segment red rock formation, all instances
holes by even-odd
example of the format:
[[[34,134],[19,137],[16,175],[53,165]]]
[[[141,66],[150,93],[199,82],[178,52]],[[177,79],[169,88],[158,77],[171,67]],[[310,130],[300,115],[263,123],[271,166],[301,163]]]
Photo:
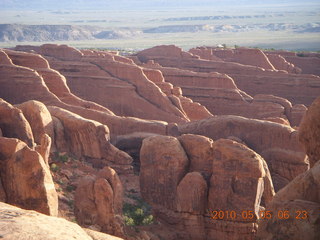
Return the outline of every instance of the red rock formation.
[[[174,105],[181,111],[191,120],[198,120],[212,116],[212,115],[205,107],[198,103],[193,101],[189,98],[182,96],[181,88],[174,87],[171,83],[166,82],[160,70],[148,68],[142,68],[147,77],[157,85],[169,98]],[[155,63],[150,63],[151,67],[153,67]]]
[[[83,226],[99,225],[100,231],[119,236],[123,236],[123,221],[121,217],[122,212],[123,192],[122,185],[117,174],[113,169],[106,167],[99,172],[97,176],[87,176],[78,185],[75,195],[75,214],[79,223]]]
[[[205,106],[211,112],[217,115],[238,115],[251,118],[263,119],[270,117],[275,118],[279,117],[287,119],[295,126],[299,125],[299,119],[301,119],[304,113],[303,111],[296,111],[293,113],[292,105],[288,100],[278,97],[270,95],[257,95],[253,98],[237,88],[233,80],[225,74],[213,73],[202,73],[174,68],[163,67],[150,61],[142,66],[160,70],[167,81],[182,88],[184,95]],[[188,103],[188,99],[180,98],[181,105],[183,106]]]
[[[274,66],[271,63],[266,55],[261,50],[257,49],[244,48],[228,49],[224,49],[214,48],[216,49],[212,49],[212,55],[213,55],[225,61],[226,62],[234,62],[246,65],[249,65],[264,68],[264,69],[275,70]]]
[[[312,104],[308,110],[299,128],[299,139],[303,144],[305,146],[306,152],[309,157],[310,165],[313,166],[316,162],[320,160],[320,124],[319,120],[320,116],[320,97],[318,97]]]
[[[28,209],[35,210],[50,215],[56,216],[58,213],[58,203],[57,194],[55,190],[50,171],[48,167],[39,153],[31,149],[23,142],[17,139],[0,137],[0,153],[1,157],[0,162],[0,171],[2,186],[4,190],[6,202],[15,205]]]
[[[71,104],[67,104],[62,101],[55,95],[50,92],[41,76],[35,71],[29,68],[13,65],[6,54],[7,53],[2,52],[1,61],[7,64],[0,64],[0,82],[2,87],[0,89],[0,96],[12,103],[21,103],[30,100],[37,100],[42,102],[47,105],[51,105],[58,106],[76,113],[86,118],[93,119],[109,126],[113,135],[125,134],[144,131],[165,134],[171,130],[167,128],[167,123],[163,122],[142,120],[134,118],[127,118],[115,116],[109,111],[101,111],[105,108],[101,107],[97,110],[92,105],[77,101],[78,100],[66,101]],[[55,78],[55,80],[63,82],[63,79],[59,78]],[[72,96],[67,98],[71,100]]]
[[[153,83],[149,81],[143,73],[141,68],[133,64],[131,60],[125,61],[119,56],[115,59],[114,55],[108,53],[100,54],[90,54],[86,55],[82,53],[71,58],[66,57],[62,54],[60,58],[59,51],[67,46],[54,45],[50,45],[48,52],[46,49],[49,45],[43,45],[37,51],[45,56],[50,63],[51,67],[58,70],[67,78],[68,84],[74,92],[83,98],[94,101],[115,111],[116,114],[121,115],[138,117],[148,119],[155,119],[176,122],[185,122],[186,118],[183,113],[173,106],[169,99],[165,97]],[[78,50],[71,48],[66,52],[73,52]],[[58,51],[53,53],[54,46]],[[118,98],[120,96],[126,96],[126,98]],[[93,80],[96,84],[92,84]],[[118,101],[113,100],[118,99]]]
[[[48,107],[50,113],[62,122],[63,131],[59,125],[55,125],[55,133],[60,133],[61,135],[56,137],[55,139],[63,142],[56,142],[56,147],[63,146],[63,149],[58,150],[65,150],[80,158],[81,157],[87,159],[96,159],[91,161],[93,161],[101,167],[102,166],[111,165],[121,172],[127,171],[131,169],[132,158],[127,154],[114,147],[110,142],[109,130],[107,126],[95,121],[83,118],[69,111],[56,107]]]
[[[195,135],[183,135],[178,140],[172,137],[160,136],[150,137],[144,140],[141,150],[141,168],[140,173],[141,193],[145,200],[152,205],[155,215],[168,229],[173,231],[175,239],[212,239],[217,237],[221,239],[253,239],[255,228],[256,217],[247,222],[238,215],[232,219],[223,219],[217,220],[211,219],[208,211],[220,210],[225,211],[229,210],[240,211],[246,210],[258,214],[260,207],[260,202],[262,195],[265,203],[270,201],[274,193],[268,168],[261,157],[253,151],[243,145],[230,140],[220,140],[214,143],[211,139]],[[208,176],[211,180],[207,183]]]
[[[320,166],[319,161],[314,167],[297,177],[285,187],[278,192],[267,206],[266,211],[270,211],[273,215],[271,219],[260,219],[259,224],[257,239],[289,239],[296,240],[301,239],[312,240],[320,238],[320,215],[319,217],[320,205],[319,193],[320,186],[319,182],[320,174]],[[286,214],[285,219],[281,217],[282,212]],[[280,218],[278,215],[280,212]]]
[[[220,138],[225,138],[234,137],[238,138],[248,146],[262,156],[268,164],[276,190],[279,190],[301,173],[305,172],[309,167],[308,162],[304,153],[303,148],[299,142],[298,137],[298,132],[290,127],[280,124],[252,119],[248,119],[236,116],[217,116],[210,118],[178,126],[180,131],[180,132],[184,134],[188,133],[206,136],[216,140]]]
[[[29,147],[33,148],[34,146],[34,140],[32,132],[32,130],[29,123],[26,119],[22,112],[22,111],[17,108],[14,107],[2,99],[0,97],[0,126],[2,134],[1,135],[5,137],[12,138],[17,138],[25,142]]]
[[[320,155],[319,148],[320,132],[319,121],[318,121],[320,114],[319,108],[320,98],[318,97],[310,107],[299,129],[299,139],[303,144],[309,157],[311,166],[314,166],[309,170],[301,174],[294,179],[286,186],[278,192],[267,206],[266,210],[272,212],[274,216],[270,219],[260,219],[259,224],[257,239],[273,239],[277,238],[290,239],[296,240],[301,239],[311,240],[320,238],[320,218],[319,214],[320,208],[320,181]],[[283,219],[276,214],[283,213],[286,211],[286,217]]]
[[[284,56],[285,59],[289,62],[293,64],[301,69],[303,74],[313,74],[319,76],[320,76],[320,57],[318,56],[308,56],[308,54],[306,54],[302,53],[299,57],[298,55],[292,56]]]
[[[183,51],[181,49],[174,46],[158,46],[153,48],[144,50],[140,52],[136,55],[141,62],[145,63],[149,60],[153,60],[165,67],[172,67],[190,70],[197,72],[218,72],[227,74],[233,78],[238,88],[251,95],[262,94],[270,94],[282,97],[287,99],[295,104],[301,104],[310,105],[313,100],[318,96],[318,87],[320,83],[320,77],[310,75],[294,74],[289,74],[282,71],[273,70],[231,62],[224,62],[199,59],[199,57]]]
[[[38,144],[40,144],[43,135],[46,134],[50,136],[50,138],[54,138],[54,132],[52,118],[50,113],[44,104],[38,101],[35,101],[32,100],[15,106],[18,108],[23,112],[23,114],[29,123],[31,127],[34,138],[34,141]]]
[[[283,70],[289,73],[294,73],[298,74],[302,72],[302,70],[301,69],[297,67],[293,64],[287,61],[286,60],[283,56],[276,54],[266,53],[268,54],[266,54],[269,60],[275,68],[275,69],[279,70]]]

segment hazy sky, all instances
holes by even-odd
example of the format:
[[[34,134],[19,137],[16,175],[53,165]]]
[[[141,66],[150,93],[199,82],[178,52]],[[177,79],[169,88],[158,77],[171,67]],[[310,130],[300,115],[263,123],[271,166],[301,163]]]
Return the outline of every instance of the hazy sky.
[[[29,9],[44,10],[67,9],[138,9],[146,9],[175,7],[196,7],[201,6],[222,7],[254,5],[290,5],[301,4],[305,5],[312,4],[319,4],[320,0],[307,0],[303,1],[293,0],[90,0],[92,1],[84,0],[23,0],[25,1],[17,0],[0,0],[0,9]]]

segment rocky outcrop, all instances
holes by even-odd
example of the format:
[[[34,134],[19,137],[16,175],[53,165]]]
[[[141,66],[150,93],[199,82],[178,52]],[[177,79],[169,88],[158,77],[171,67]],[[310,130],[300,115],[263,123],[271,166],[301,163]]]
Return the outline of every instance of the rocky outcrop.
[[[157,69],[151,69],[154,67],[160,67],[156,65],[155,66],[154,62],[149,62],[151,63],[144,65],[146,66],[150,65],[151,68],[143,68],[144,74],[160,88],[169,98],[173,104],[185,114],[191,120],[198,120],[206,118],[212,116],[212,115],[205,107],[198,103],[191,100],[191,99],[184,96],[180,87],[175,87],[170,83],[166,82],[161,71]]]
[[[79,183],[75,195],[75,214],[79,224],[87,227],[95,225],[100,231],[114,235],[123,236],[123,226],[124,224],[121,216],[122,212],[123,192],[122,185],[116,172],[112,168],[106,167],[95,176],[87,176]]]
[[[175,68],[163,67],[153,61],[150,61],[142,65],[145,67],[156,69],[161,71],[166,81],[182,89],[184,96],[186,96],[206,107],[210,112],[216,115],[238,115],[250,118],[264,119],[265,118],[275,118],[279,117],[287,119],[295,126],[299,125],[299,119],[303,118],[304,111],[294,111],[292,103],[285,99],[271,95],[261,94],[252,97],[239,89],[238,88],[232,78],[227,75],[213,72],[209,73],[201,73]],[[180,98],[180,101],[183,107],[186,102],[187,104],[188,99]]]
[[[119,150],[110,143],[110,139],[109,130],[107,126],[95,121],[83,118],[78,115],[63,109],[56,107],[47,107],[52,115],[60,121],[54,121],[55,125],[55,133],[60,135],[55,136],[56,141],[61,141],[55,143],[57,147],[61,146],[64,148],[58,150],[65,150],[80,158],[80,157],[94,162],[100,167],[110,165],[121,171],[125,171],[131,169],[132,158],[126,153]]]
[[[294,73],[298,74],[302,72],[302,70],[301,69],[297,67],[293,64],[287,61],[286,60],[284,57],[278,54],[266,53],[268,54],[266,54],[269,60],[272,64],[277,70],[283,70],[289,73]]]
[[[316,162],[320,160],[320,121],[319,123],[320,115],[320,97],[318,97],[312,104],[308,110],[299,128],[299,139],[303,144],[306,150],[306,152],[309,157],[310,164],[311,168]]]
[[[0,126],[2,134],[4,137],[13,138],[17,138],[26,143],[29,147],[33,148],[34,146],[34,140],[31,128],[29,123],[26,119],[21,110],[12,106],[12,105],[0,98]]]
[[[25,210],[0,202],[0,226],[1,224],[0,234],[4,240],[35,240],[39,239],[54,240],[58,239],[61,240],[68,240],[72,239],[77,240],[119,240],[123,239],[106,234],[98,233],[94,231],[90,230],[87,231],[76,224],[61,218],[47,216],[37,212]]]
[[[144,74],[141,68],[134,64],[130,60],[124,61],[125,57],[116,56],[107,52],[94,54],[94,50],[90,53],[86,52],[83,53],[73,48],[61,45],[46,45],[36,48],[36,51],[44,56],[49,62],[52,68],[57,70],[65,76],[72,91],[73,91],[82,98],[93,101],[113,110],[119,115],[138,117],[146,119],[151,119],[164,120],[170,122],[183,122],[187,121],[186,116],[170,102],[170,101]],[[128,97],[125,98],[118,98],[119,95]],[[55,47],[58,51],[52,51]],[[23,48],[19,46],[19,51]],[[64,55],[72,56],[71,58]],[[65,48],[65,53],[62,52]]]
[[[320,165],[319,142],[320,138],[319,131],[319,103],[320,98],[317,98],[308,110],[302,123],[299,129],[299,138],[305,148],[310,160],[311,169],[301,174],[294,179],[286,186],[278,192],[267,206],[266,210],[272,213],[273,217],[269,219],[260,219],[259,224],[257,239],[291,239],[295,240],[302,239],[311,240],[320,238],[320,218],[319,214],[320,208]]]
[[[314,99],[318,96],[318,88],[320,84],[320,77],[303,74],[289,74],[284,71],[279,70],[265,69],[260,67],[231,62],[208,60],[200,59],[200,58],[177,47],[171,45],[169,46],[159,46],[144,50],[140,52],[136,55],[139,60],[144,63],[153,60],[161,65],[165,67],[171,67],[189,70],[196,72],[217,72],[227,74],[234,80],[238,88],[253,96],[259,94],[270,94],[287,99],[294,104],[299,104],[310,105]]]
[[[298,136],[298,132],[287,126],[267,121],[263,121],[235,116],[218,116],[198,121],[178,126],[181,134],[191,133],[206,136],[215,140],[222,138],[236,137],[252,149],[261,155],[266,161],[269,166],[275,188],[277,191],[283,187],[297,176],[306,171],[309,167],[308,161],[303,150],[303,146],[299,143]]]
[[[264,69],[275,70],[274,66],[272,64],[268,58],[264,53],[264,52],[258,49],[243,48],[229,49],[214,48],[213,50],[212,48],[212,55],[213,55],[225,61],[226,62],[234,62],[246,65],[254,66],[263,68]]]
[[[40,144],[44,134],[46,134],[52,139],[54,138],[54,134],[53,123],[51,115],[46,106],[42,103],[38,101],[35,101],[31,100],[15,106],[20,109],[25,117],[29,123],[31,127],[34,138],[34,141],[38,144]]]
[[[176,187],[186,173],[189,162],[187,156],[180,143],[176,138],[167,136],[154,136],[144,140],[143,143],[140,154],[141,167],[140,168],[140,183],[141,193],[143,197],[147,202],[163,206],[171,210],[175,210],[176,204]],[[167,171],[171,171],[171,174]]]
[[[58,202],[57,195],[49,169],[45,162],[39,153],[31,149],[23,142],[14,138],[8,138],[0,137],[0,176],[3,190],[4,190],[6,202],[27,209],[35,210],[46,214],[56,216],[58,213]]]
[[[272,214],[272,219],[260,219],[259,224],[257,239],[265,240],[278,239],[289,239],[296,240],[301,239],[312,240],[320,238],[320,218],[319,214],[320,208],[320,191],[319,193],[320,186],[319,182],[320,176],[320,165],[318,161],[314,167],[297,177],[285,187],[278,192],[267,206],[266,211],[270,211]]]
[[[6,49],[5,51],[13,62],[13,64],[30,68],[36,70],[43,79],[50,92],[56,95],[59,99],[68,104],[80,106],[96,110],[105,112],[109,114],[114,115],[110,110],[99,105],[93,102],[86,101],[78,97],[71,93],[66,81],[65,77],[55,70],[51,69],[47,60],[38,54],[9,50]]]
[[[270,202],[274,193],[273,187],[268,168],[262,157],[243,145],[231,140],[219,140],[215,142],[208,138],[201,136],[187,134],[178,138],[163,136],[155,136],[144,139],[140,155],[141,159],[140,182],[142,196],[153,208],[155,216],[170,230],[175,234],[174,239],[253,239],[256,228],[255,224],[260,208],[260,202],[263,198],[264,204]],[[214,218],[214,211],[232,211],[238,213],[233,217]],[[250,219],[241,219],[241,213],[244,209],[251,212],[255,215]]]
[[[320,58],[319,56],[306,53],[300,53],[302,54],[288,55],[284,55],[283,57],[289,62],[293,64],[301,69],[303,74],[311,74],[315,75],[320,76],[320,69],[319,71],[320,63]]]
[[[169,133],[170,131],[166,122],[156,121],[151,121],[133,118],[116,116],[109,110],[105,111],[103,107],[95,108],[96,104],[87,104],[74,100],[70,101],[71,97],[67,97],[69,100],[65,103],[49,90],[44,80],[45,78],[41,77],[38,72],[26,67],[21,67],[13,64],[6,53],[3,51],[0,57],[3,64],[0,64],[0,82],[2,87],[0,89],[0,97],[13,104],[19,104],[29,100],[37,100],[42,102],[46,105],[51,105],[60,107],[76,113],[84,117],[98,121],[108,126],[111,130],[113,135],[120,135],[143,131],[161,134]],[[64,85],[61,78],[55,78],[55,81],[58,81],[57,85]],[[37,60],[40,56],[34,54],[29,58]],[[40,64],[40,66],[45,65],[43,57]],[[54,81],[51,85],[55,85]],[[66,96],[69,96],[66,91]],[[13,56],[12,52],[9,53]],[[25,94],[21,94],[22,91]]]

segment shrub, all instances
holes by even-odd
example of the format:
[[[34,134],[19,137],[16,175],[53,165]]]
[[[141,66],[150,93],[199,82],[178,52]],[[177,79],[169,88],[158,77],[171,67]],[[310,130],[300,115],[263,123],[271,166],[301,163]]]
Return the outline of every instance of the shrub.
[[[53,165],[52,163],[50,167],[51,171],[56,172],[60,169],[54,162]]]
[[[148,225],[153,223],[153,217],[150,213],[151,211],[151,207],[141,199],[137,197],[130,195],[129,197],[135,200],[136,200],[136,204],[125,203],[123,207],[123,212],[124,216],[125,224],[129,226],[133,226]]]

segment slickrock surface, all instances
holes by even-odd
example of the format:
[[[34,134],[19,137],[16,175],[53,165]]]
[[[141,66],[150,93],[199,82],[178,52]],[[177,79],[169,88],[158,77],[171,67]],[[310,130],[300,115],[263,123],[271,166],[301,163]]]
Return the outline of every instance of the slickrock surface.
[[[164,136],[156,136],[145,139],[141,149],[141,159],[140,180],[142,196],[153,208],[156,217],[175,234],[175,239],[252,239],[256,230],[256,217],[244,220],[238,215],[233,219],[210,219],[210,211],[219,210],[233,210],[239,213],[244,210],[251,211],[257,215],[260,208],[260,202],[263,197],[264,203],[268,203],[274,194],[273,186],[268,168],[262,157],[243,145],[231,140],[219,140],[215,142],[208,138],[196,135],[184,135],[179,138]],[[228,231],[223,230],[228,227]]]
[[[106,234],[94,232],[96,231],[82,229],[81,227],[76,224],[61,218],[47,216],[37,212],[25,210],[0,202],[0,226],[1,224],[0,233],[1,237],[6,240],[37,240],[41,239],[52,240],[68,240],[72,239],[79,240],[120,240],[123,239]]]
[[[285,98],[292,102],[294,104],[301,104],[310,105],[319,93],[318,89],[320,85],[320,77],[318,76],[303,74],[296,74],[288,73],[282,70],[265,69],[260,67],[231,62],[200,59],[200,57],[184,51],[182,49],[172,45],[158,46],[141,51],[136,55],[139,60],[144,63],[148,62],[148,60],[153,60],[161,65],[165,67],[171,67],[190,70],[197,72],[217,72],[227,74],[234,80],[239,89],[251,95],[262,94],[270,94]]]
[[[264,157],[264,158],[268,164],[276,190],[280,189],[300,174],[308,170],[309,166],[303,147],[299,142],[298,137],[298,132],[290,127],[284,125],[271,122],[245,118],[237,116],[218,116],[178,126],[182,134],[190,133],[202,135],[216,140],[223,138],[236,137],[252,149]]]
[[[124,236],[123,227],[124,223],[122,218],[123,190],[120,180],[116,172],[112,168],[106,167],[95,176],[86,176],[80,182],[75,193],[75,215],[79,224],[88,227],[93,225],[97,225],[100,231],[108,233],[119,236]]]
[[[52,178],[48,167],[39,153],[31,149],[23,142],[14,138],[8,138],[0,137],[0,175],[3,189],[5,193],[5,202],[28,209],[35,210],[50,215],[56,216],[58,213],[58,203],[57,194],[53,184]]]

